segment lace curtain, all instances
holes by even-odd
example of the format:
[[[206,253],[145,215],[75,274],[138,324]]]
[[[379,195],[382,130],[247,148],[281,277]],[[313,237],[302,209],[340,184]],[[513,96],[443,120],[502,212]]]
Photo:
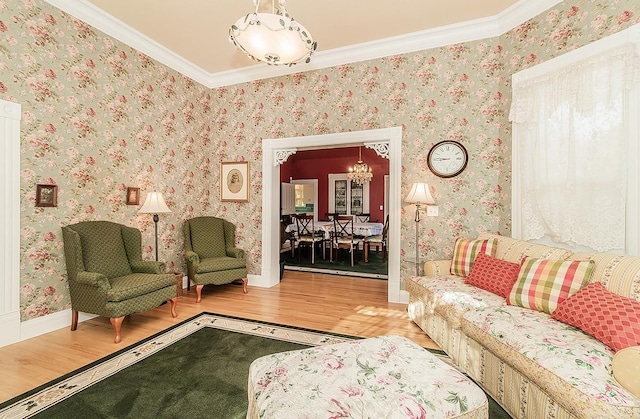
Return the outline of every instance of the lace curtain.
[[[522,239],[539,239],[546,235],[556,242],[585,246],[600,251],[625,248],[625,213],[627,189],[627,171],[628,131],[625,122],[625,112],[629,116],[625,94],[639,79],[639,61],[633,44],[627,44],[603,54],[575,63],[556,71],[514,85],[510,118],[518,135],[519,158],[522,163],[521,174],[522,212]]]

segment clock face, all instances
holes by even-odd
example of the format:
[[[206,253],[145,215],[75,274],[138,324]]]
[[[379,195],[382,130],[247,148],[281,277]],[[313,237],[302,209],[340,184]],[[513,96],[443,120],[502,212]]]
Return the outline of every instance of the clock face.
[[[467,152],[463,145],[454,141],[443,141],[433,146],[429,152],[427,162],[430,170],[436,175],[444,178],[453,177],[461,173],[465,168],[467,164],[468,156]]]

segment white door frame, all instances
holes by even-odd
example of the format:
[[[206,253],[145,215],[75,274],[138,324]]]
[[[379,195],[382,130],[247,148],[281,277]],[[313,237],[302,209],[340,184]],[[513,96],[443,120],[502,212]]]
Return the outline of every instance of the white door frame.
[[[295,154],[298,150],[309,149],[348,147],[371,144],[382,144],[387,147],[383,150],[389,157],[389,217],[389,245],[388,302],[408,302],[408,294],[400,289],[400,266],[401,184],[401,153],[402,131],[401,126],[381,129],[321,135],[262,140],[263,151],[262,230],[262,267],[260,276],[253,275],[249,278],[251,285],[267,287],[271,287],[279,283],[279,199],[272,198],[279,193],[280,177],[280,166],[290,155]]]
[[[20,303],[20,158],[20,133],[21,105],[13,102],[0,100],[0,144],[2,167],[2,179],[0,183],[0,195],[2,199],[0,206],[0,232],[2,239],[0,246],[0,319],[0,347],[15,343],[21,339]]]

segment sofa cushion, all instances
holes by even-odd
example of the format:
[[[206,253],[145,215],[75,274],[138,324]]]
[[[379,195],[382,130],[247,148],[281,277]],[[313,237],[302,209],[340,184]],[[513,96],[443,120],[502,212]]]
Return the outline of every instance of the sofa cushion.
[[[454,252],[450,272],[451,274],[463,277],[467,277],[476,258],[479,253],[485,253],[491,256],[494,256],[496,247],[497,239],[477,240],[457,238],[454,247]]]
[[[120,302],[133,299],[136,297],[142,296],[167,287],[175,287],[175,274],[157,274],[135,273],[128,275],[111,279],[110,281],[111,287],[107,293],[107,300],[110,302]]]
[[[602,342],[614,350],[620,350],[626,347],[640,345],[640,302],[612,293],[599,283],[594,283],[586,286],[560,304],[552,314],[553,318],[578,328]]]
[[[566,249],[548,246],[541,244],[533,243],[504,236],[488,233],[481,233],[477,239],[497,239],[497,245],[496,252],[494,256],[499,259],[520,264],[524,257],[533,257],[547,259],[566,259],[573,253]]]
[[[478,287],[498,295],[506,298],[509,294],[518,277],[520,266],[519,264],[501,260],[494,258],[484,253],[480,253],[476,258],[469,275],[466,279],[465,283]]]
[[[506,300],[507,304],[519,306],[545,312],[550,314],[556,309],[557,305],[576,292],[588,282],[594,266],[593,261],[572,261],[541,259],[527,257],[522,261],[517,280]]]
[[[77,232],[80,237],[82,249],[83,264],[86,271],[101,273],[110,279],[131,274],[132,272],[127,256],[123,239],[121,225],[116,223],[105,221],[94,221],[90,222],[82,222],[71,226],[73,230]]]
[[[246,264],[245,260],[240,258],[224,257],[216,257],[214,258],[210,258],[202,259],[199,264],[197,269],[197,273],[203,273],[221,271],[229,270],[234,269],[245,268]]]
[[[467,311],[462,318],[461,327],[464,334],[475,341],[479,342],[493,354],[518,371],[565,407],[573,411],[589,412],[588,417],[636,417],[640,412],[640,407],[636,398],[612,378],[611,370],[613,351],[601,342],[577,329],[552,319],[549,314],[515,306],[481,308]]]
[[[483,289],[464,283],[464,279],[456,276],[442,276],[438,277],[413,277],[406,281],[408,291],[419,298],[432,310],[436,312],[441,316],[454,328],[459,328],[462,316],[468,310],[490,306],[500,306],[504,304],[504,298]]]
[[[190,233],[191,243],[193,251],[197,253],[201,259],[209,258],[222,257],[226,256],[226,248],[224,226],[224,220],[219,218],[211,217],[199,217],[189,220]]]
[[[600,253],[575,253],[568,258],[569,260],[590,259],[595,262],[595,268],[590,282],[600,282],[610,291],[615,293],[635,300],[640,302],[640,257],[624,255],[620,255]]]

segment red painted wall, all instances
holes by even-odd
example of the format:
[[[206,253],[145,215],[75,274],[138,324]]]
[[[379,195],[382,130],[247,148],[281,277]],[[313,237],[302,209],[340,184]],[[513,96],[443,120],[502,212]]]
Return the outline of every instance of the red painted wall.
[[[347,148],[340,148],[305,151],[299,151],[288,158],[287,162],[281,165],[281,182],[288,182],[292,179],[318,179],[318,192],[319,196],[318,209],[318,218],[323,220],[324,214],[328,211],[328,174],[348,173],[348,168],[358,161],[358,147],[349,147]],[[384,203],[384,175],[389,175],[389,160],[378,156],[374,150],[362,147],[362,160],[372,168],[374,176],[370,184],[370,212],[372,221],[384,222],[384,211],[379,209]]]

